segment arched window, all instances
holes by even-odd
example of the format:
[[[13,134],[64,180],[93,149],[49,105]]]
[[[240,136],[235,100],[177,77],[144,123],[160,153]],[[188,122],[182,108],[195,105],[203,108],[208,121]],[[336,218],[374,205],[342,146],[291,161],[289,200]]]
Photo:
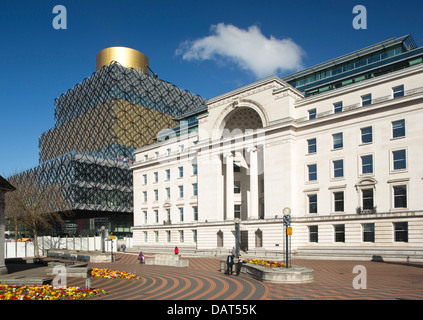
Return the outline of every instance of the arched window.
[[[263,234],[262,230],[258,229],[257,229],[255,233],[255,245],[256,249],[258,247],[262,247],[263,245]]]
[[[223,247],[223,233],[220,229],[217,233],[217,247]]]

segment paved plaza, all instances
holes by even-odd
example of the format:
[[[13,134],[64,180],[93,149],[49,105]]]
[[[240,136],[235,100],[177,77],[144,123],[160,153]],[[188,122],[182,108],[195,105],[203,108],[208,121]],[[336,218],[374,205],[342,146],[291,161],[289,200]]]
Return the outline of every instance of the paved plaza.
[[[423,300],[423,264],[407,264],[387,262],[323,260],[293,260],[293,264],[308,267],[314,269],[314,279],[313,283],[297,284],[280,284],[260,282],[244,274],[228,276],[220,272],[220,259],[208,257],[200,258],[186,258],[189,262],[189,267],[184,268],[139,264],[135,253],[117,253],[115,262],[105,263],[90,263],[89,266],[136,273],[143,280],[110,279],[91,278],[91,287],[106,290],[107,294],[99,297],[94,300],[182,300],[190,301],[195,300],[223,300],[227,301],[258,300]],[[9,270],[15,274],[41,275],[45,267],[41,267],[23,271]],[[85,286],[85,279],[75,278],[67,278],[67,286]],[[353,269],[357,266],[361,266],[358,272]],[[365,288],[357,289],[357,284]]]
[[[243,274],[228,276],[220,272],[220,260],[216,258],[186,258],[189,262],[189,267],[185,268],[145,265],[139,265],[136,254],[126,253],[120,253],[114,263],[90,264],[94,267],[107,268],[135,273],[143,277],[143,281],[125,280],[92,279],[92,287],[106,290],[108,294],[97,299],[110,300],[114,299],[125,300],[287,300],[308,300],[361,299],[393,300],[402,299],[423,300],[423,264],[408,265],[397,263],[361,261],[307,260],[294,260],[293,264],[308,267],[314,269],[314,282],[304,284],[282,284],[264,283]],[[69,284],[84,286],[85,281],[81,279],[69,279]],[[355,278],[359,285],[366,285],[366,289],[355,289],[353,283]],[[362,266],[359,272],[353,273],[356,265]]]

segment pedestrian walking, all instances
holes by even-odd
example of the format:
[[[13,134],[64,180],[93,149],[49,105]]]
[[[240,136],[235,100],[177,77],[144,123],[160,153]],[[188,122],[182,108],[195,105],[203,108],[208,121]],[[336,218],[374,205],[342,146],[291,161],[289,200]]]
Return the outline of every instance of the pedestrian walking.
[[[139,257],[138,258],[140,262],[138,263],[143,264],[144,262],[144,253],[143,255],[142,250],[139,254]]]
[[[232,251],[230,251],[228,256],[227,257],[226,264],[227,262],[227,274],[230,275],[232,274],[233,270],[234,259],[234,255],[233,255]]]
[[[177,246],[176,246],[174,250],[174,254],[177,255],[179,254],[179,250]]]
[[[126,248],[126,245],[124,244],[121,245],[122,252],[125,252]]]

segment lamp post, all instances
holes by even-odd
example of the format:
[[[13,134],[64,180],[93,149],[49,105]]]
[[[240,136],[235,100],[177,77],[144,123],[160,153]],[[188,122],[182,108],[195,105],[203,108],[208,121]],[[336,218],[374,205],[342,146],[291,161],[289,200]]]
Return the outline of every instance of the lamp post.
[[[283,209],[283,222],[285,226],[285,235],[286,239],[285,244],[286,244],[285,253],[285,260],[286,268],[290,268],[290,260],[289,243],[290,237],[292,234],[292,229],[290,226],[291,214],[291,210],[288,206]]]
[[[101,245],[102,253],[105,253],[105,226],[103,226],[105,225],[101,226]]]
[[[114,236],[110,236],[111,250],[111,262],[114,262],[113,255],[113,242]]]
[[[240,237],[239,232],[240,234],[240,223],[241,219],[240,218],[236,218],[234,219],[235,223],[235,236],[236,240],[235,249],[235,259],[238,259],[239,255],[239,254],[240,246],[239,248]]]

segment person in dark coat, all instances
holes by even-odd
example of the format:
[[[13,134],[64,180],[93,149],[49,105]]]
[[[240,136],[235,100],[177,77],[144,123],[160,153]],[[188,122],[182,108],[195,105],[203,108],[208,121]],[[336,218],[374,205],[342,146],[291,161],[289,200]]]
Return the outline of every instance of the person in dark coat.
[[[236,275],[238,276],[240,273],[242,266],[242,265],[244,262],[240,254],[238,260],[238,261],[236,265]]]
[[[231,275],[233,271],[232,272],[233,268],[234,260],[234,256],[232,252],[233,251],[230,251],[228,256],[227,257],[226,264],[227,262],[227,274],[230,275]]]

